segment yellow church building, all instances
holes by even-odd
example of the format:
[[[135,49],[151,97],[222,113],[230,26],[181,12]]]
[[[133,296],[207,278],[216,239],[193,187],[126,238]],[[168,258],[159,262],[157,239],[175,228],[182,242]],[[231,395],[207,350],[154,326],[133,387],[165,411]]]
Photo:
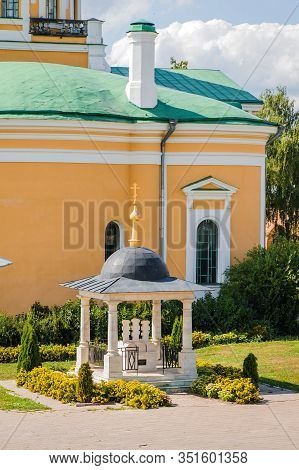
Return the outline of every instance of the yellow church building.
[[[141,217],[138,223],[139,236],[143,245],[161,254],[173,276],[217,289],[227,268],[254,246],[265,243],[265,145],[271,135],[275,135],[278,128],[254,115],[263,104],[219,70],[196,69],[180,70],[155,68],[155,41],[157,34],[153,23],[142,19],[132,23],[127,34],[130,53],[130,67],[109,67],[105,58],[105,47],[102,37],[102,20],[81,20],[81,0],[0,0],[0,221],[0,255],[11,259],[12,265],[0,271],[0,309],[12,313],[26,311],[35,300],[49,305],[62,303],[74,293],[58,285],[70,279],[79,279],[98,273],[105,260],[118,249],[128,244],[130,222],[128,217],[132,194],[131,189],[137,183]]]

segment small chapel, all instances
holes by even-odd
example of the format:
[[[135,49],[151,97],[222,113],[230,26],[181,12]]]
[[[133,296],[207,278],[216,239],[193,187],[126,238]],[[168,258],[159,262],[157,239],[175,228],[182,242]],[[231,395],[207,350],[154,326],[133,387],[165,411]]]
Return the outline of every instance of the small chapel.
[[[256,116],[263,103],[220,70],[197,68],[181,70],[161,67],[156,63],[155,46],[159,31],[153,22],[142,18],[131,22],[126,31],[130,64],[110,65],[106,59],[102,19],[82,19],[81,0],[0,0],[0,213],[1,219],[0,252],[12,262],[9,268],[1,270],[0,309],[11,314],[26,312],[36,300],[45,305],[61,304],[79,293],[82,301],[81,339],[77,359],[79,365],[88,353],[88,299],[93,298],[106,302],[109,309],[109,347],[103,375],[123,374],[118,349],[115,321],[117,303],[123,298],[152,300],[153,314],[150,338],[148,324],[124,324],[122,342],[127,347],[138,348],[140,365],[145,374],[164,365],[160,345],[160,301],[171,297],[182,300],[184,307],[184,344],[181,356],[182,371],[192,375],[189,318],[192,299],[210,290],[216,296],[228,268],[254,246],[265,244],[265,149],[268,138],[276,135],[277,126]],[[130,217],[131,187],[136,181],[139,185],[138,200],[134,206],[139,215],[133,236]],[[131,245],[142,239],[142,246]]]

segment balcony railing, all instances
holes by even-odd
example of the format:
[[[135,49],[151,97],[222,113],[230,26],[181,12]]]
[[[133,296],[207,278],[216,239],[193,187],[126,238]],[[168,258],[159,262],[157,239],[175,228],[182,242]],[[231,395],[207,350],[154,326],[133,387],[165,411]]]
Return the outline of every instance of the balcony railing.
[[[35,18],[30,18],[30,34],[35,35],[51,36],[68,37],[87,37],[87,21],[83,20],[75,20],[57,19]]]

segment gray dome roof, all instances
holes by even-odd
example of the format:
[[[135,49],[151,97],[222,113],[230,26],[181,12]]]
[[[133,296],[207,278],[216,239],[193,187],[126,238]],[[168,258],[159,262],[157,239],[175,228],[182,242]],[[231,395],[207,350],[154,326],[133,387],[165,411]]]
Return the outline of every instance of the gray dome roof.
[[[109,257],[103,266],[101,273],[101,277],[107,279],[122,277],[142,281],[157,281],[169,277],[169,273],[166,265],[159,255],[150,249],[142,247],[134,248],[136,247],[127,247],[118,250]]]

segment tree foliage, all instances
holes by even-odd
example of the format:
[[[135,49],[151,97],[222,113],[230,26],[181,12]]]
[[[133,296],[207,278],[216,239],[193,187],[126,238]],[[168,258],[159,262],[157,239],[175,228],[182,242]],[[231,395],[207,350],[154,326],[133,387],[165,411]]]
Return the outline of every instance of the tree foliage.
[[[227,273],[225,281],[221,288],[218,301],[218,309],[229,304],[231,309],[226,309],[226,320],[230,329],[236,328],[238,329],[258,323],[268,324],[274,335],[289,335],[298,333],[298,296],[299,278],[298,273],[299,243],[294,241],[282,238],[274,243],[267,249],[260,247],[256,247],[249,251],[244,260],[233,265]]]
[[[174,57],[171,57],[170,60],[171,69],[184,69],[182,70],[188,69],[188,61],[186,60],[177,61]]]
[[[41,362],[38,341],[36,333],[33,327],[32,323],[29,318],[25,323],[24,326],[21,341],[21,346],[19,355],[18,359],[17,370],[19,371],[22,369],[27,372],[37,367],[41,366]]]
[[[266,214],[268,222],[274,223],[274,231],[279,235],[284,235],[289,239],[298,237],[299,209],[299,113],[295,111],[295,102],[288,97],[286,88],[278,86],[276,90],[265,90],[260,98],[265,102],[259,116],[270,121],[277,123],[284,128],[283,132],[280,138],[267,146],[267,170],[266,193]]]

